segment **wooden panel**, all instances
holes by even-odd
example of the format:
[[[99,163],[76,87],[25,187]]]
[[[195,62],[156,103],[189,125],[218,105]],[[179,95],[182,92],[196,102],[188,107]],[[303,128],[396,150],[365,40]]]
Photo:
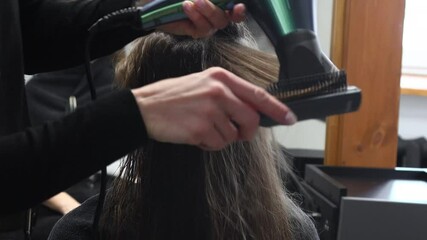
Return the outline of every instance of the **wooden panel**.
[[[335,6],[337,15],[334,19],[334,32],[332,52],[332,60],[347,71],[349,84],[359,86],[362,90],[362,105],[358,112],[328,119],[325,160],[325,164],[331,165],[373,167],[395,167],[397,151],[397,133],[399,105],[401,64],[404,5],[405,0],[336,0]]]
[[[334,3],[333,16],[332,37],[331,58],[334,63],[339,69],[344,69],[343,65],[344,57],[343,57],[345,46],[345,30],[347,29],[346,20],[346,12],[347,0],[335,0]],[[324,163],[327,165],[340,165],[339,159],[341,158],[342,142],[342,135],[343,119],[341,115],[329,117],[327,120],[326,138],[325,145],[325,158]]]
[[[422,89],[410,88],[401,88],[401,94],[405,95],[422,96],[427,96],[427,90]]]

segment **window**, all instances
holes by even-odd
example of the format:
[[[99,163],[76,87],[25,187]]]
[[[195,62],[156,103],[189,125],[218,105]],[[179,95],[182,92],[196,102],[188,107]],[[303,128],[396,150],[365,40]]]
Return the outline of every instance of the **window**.
[[[427,95],[427,15],[427,0],[407,0],[406,2],[403,35],[403,45],[402,68],[402,73],[401,86],[403,94]]]

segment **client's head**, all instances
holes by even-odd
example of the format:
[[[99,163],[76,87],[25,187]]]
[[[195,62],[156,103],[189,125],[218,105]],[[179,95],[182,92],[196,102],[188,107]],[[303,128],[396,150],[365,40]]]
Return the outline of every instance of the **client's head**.
[[[144,239],[298,239],[300,232],[310,225],[309,220],[287,195],[280,173],[286,162],[274,140],[269,129],[260,128],[254,139],[248,142],[236,142],[221,151],[209,152],[191,146],[162,143],[151,140],[138,150],[128,155],[118,178],[106,200],[101,226],[102,234],[106,239],[125,239],[129,238]],[[234,24],[206,39],[193,39],[186,37],[178,37],[156,32],[135,41],[130,49],[117,62],[117,84],[122,87],[137,87],[162,79],[184,75],[216,66],[224,68],[259,86],[264,86],[276,80],[279,66],[275,57],[257,50],[247,29],[241,24]]]
[[[275,56],[259,51],[255,49],[256,45],[245,25],[239,24],[234,24],[220,31],[210,38],[196,39],[184,36],[175,36],[158,32],[149,35],[139,39],[132,43],[128,49],[121,54],[121,58],[116,68],[117,85],[124,87],[136,87],[166,78],[180,76],[201,71],[214,66],[220,66],[259,86],[265,86],[273,81],[277,81],[279,66]]]

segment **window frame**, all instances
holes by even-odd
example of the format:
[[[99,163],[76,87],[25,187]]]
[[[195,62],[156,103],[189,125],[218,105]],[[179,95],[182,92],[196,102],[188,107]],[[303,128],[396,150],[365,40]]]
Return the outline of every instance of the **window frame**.
[[[427,11],[427,1],[423,0],[413,0],[405,2],[405,17],[403,25],[403,39],[402,44],[403,48],[402,59],[401,79],[400,83],[401,89],[401,94],[423,96],[427,96],[427,45],[422,43],[427,43],[427,31],[422,31],[417,23],[418,22],[427,22],[427,17],[425,14]],[[424,55],[426,58],[425,62],[423,62]],[[414,60],[408,60],[412,58]]]

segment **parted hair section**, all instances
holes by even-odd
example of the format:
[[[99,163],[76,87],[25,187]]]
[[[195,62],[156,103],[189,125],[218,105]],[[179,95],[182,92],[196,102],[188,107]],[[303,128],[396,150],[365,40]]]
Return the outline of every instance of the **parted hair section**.
[[[131,236],[135,239],[166,239],[172,235],[177,239],[184,236],[188,239],[229,239],[233,240],[256,239],[286,240],[315,239],[311,219],[299,208],[285,188],[282,174],[289,171],[284,155],[276,142],[270,129],[260,128],[253,140],[235,142],[222,150],[213,152],[203,151],[195,147],[162,143],[151,140],[144,146],[128,155],[122,166],[119,175],[107,197],[101,221],[101,233],[104,239],[125,239],[124,236]],[[117,86],[128,88],[139,87],[162,79],[181,76],[216,66],[226,69],[256,85],[263,87],[277,80],[279,65],[275,56],[258,50],[245,24],[233,24],[211,37],[203,39],[193,39],[156,32],[135,41],[130,48],[118,55],[116,67]]]
[[[278,77],[279,65],[275,55],[257,50],[255,41],[246,26],[242,24],[233,24],[232,26],[220,31],[211,37],[202,39],[195,39],[184,36],[175,36],[159,32],[156,32],[144,37],[138,39],[131,44],[127,50],[121,52],[116,59],[116,74],[117,84],[123,87],[136,87],[167,78],[181,76],[192,73],[201,71],[214,66],[219,66],[261,87],[265,87],[272,82],[276,82]]]

